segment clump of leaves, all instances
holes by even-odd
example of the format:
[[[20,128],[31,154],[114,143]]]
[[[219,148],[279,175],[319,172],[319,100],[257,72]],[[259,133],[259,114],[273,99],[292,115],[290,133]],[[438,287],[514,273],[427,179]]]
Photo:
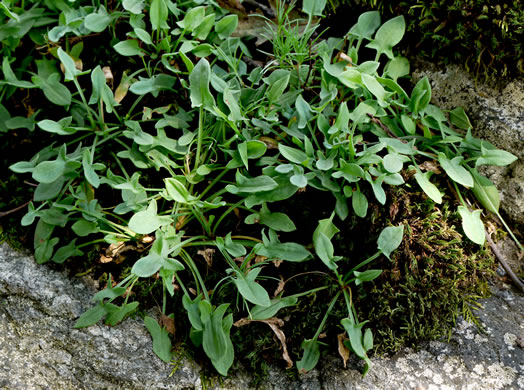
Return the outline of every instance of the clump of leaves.
[[[319,361],[322,335],[330,315],[337,313],[337,326],[346,336],[339,343],[365,361],[364,375],[370,366],[368,352],[375,346],[368,320],[360,320],[352,291],[380,277],[382,270],[369,267],[378,258],[390,258],[401,244],[406,226],[402,223],[390,224],[367,238],[374,244],[358,256],[348,256],[335,245],[345,222],[368,216],[371,204],[386,205],[388,187],[405,185],[404,175],[410,175],[433,202],[442,203],[442,195],[426,165],[439,165],[462,199],[458,210],[466,236],[481,246],[485,241],[481,210],[471,210],[464,198],[469,188],[486,209],[497,214],[499,199],[493,185],[476,171],[479,165],[508,165],[516,157],[472,136],[470,123],[462,108],[446,112],[430,104],[431,90],[428,80],[423,78],[408,95],[400,80],[409,74],[409,61],[393,51],[405,33],[405,19],[400,15],[383,23],[378,12],[365,12],[343,38],[321,37],[315,18],[322,14],[326,2],[304,1],[303,10],[309,17],[301,34],[281,1],[275,22],[269,20],[265,34],[272,46],[261,62],[253,60],[251,43],[233,35],[238,26],[238,17],[218,7],[214,1],[175,3],[169,0],[125,1],[102,5],[96,2],[10,4],[2,7],[9,34],[0,36],[4,52],[0,90],[0,133],[16,130],[48,136],[49,143],[31,158],[9,166],[14,173],[29,175],[36,188],[21,225],[35,225],[34,246],[36,261],[62,263],[97,244],[108,246],[100,258],[101,263],[119,262],[124,249],[136,251],[138,258],[118,280],[107,279],[107,287],[94,296],[95,305],[79,318],[75,327],[87,327],[103,319],[107,325],[114,326],[139,307],[132,294],[141,279],[157,278],[160,282],[162,322],[145,315],[144,324],[152,335],[154,352],[164,361],[172,360],[172,315],[181,305],[190,325],[189,338],[197,348],[201,348],[219,373],[225,376],[234,362],[235,350],[231,335],[238,327],[264,323],[277,336],[288,368],[295,364],[300,372],[313,369]],[[298,362],[287,353],[280,312],[319,292],[327,294],[315,328],[304,333]],[[294,203],[302,194],[325,194],[306,226],[297,226],[292,217]],[[28,113],[26,117],[14,116],[16,96],[22,90],[43,100],[42,109]],[[313,284],[294,292],[285,281],[304,278],[304,269],[319,276]],[[93,35],[107,40],[113,49],[108,53],[89,49]],[[373,61],[360,58],[364,48],[374,55]],[[29,52],[20,58],[19,47]]]

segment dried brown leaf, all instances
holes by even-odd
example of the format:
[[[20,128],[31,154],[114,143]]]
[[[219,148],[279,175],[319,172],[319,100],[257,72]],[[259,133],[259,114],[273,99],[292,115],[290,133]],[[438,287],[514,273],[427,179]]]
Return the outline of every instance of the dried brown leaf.
[[[106,82],[108,82],[112,84],[114,78],[110,67],[108,66],[106,66],[102,68],[103,73],[105,77]]]
[[[176,227],[175,225],[176,230],[180,230],[183,225],[186,218],[186,215],[182,215],[177,218]]]
[[[267,257],[259,255],[258,254],[255,258],[255,262],[256,264],[264,261],[268,258]]]
[[[277,269],[282,263],[284,261],[281,259],[276,259],[278,260],[273,260],[272,262]]]
[[[143,237],[142,238],[141,242],[145,244],[148,244],[154,241],[155,238],[152,236],[147,235]]]
[[[428,160],[418,166],[423,171],[430,171],[436,174],[440,174],[442,172],[441,171],[438,164],[434,161],[430,160]]]
[[[162,314],[160,319],[160,323],[167,331],[169,333],[173,335],[175,335],[175,325],[174,318],[172,318],[163,314]]]
[[[211,248],[207,248],[203,250],[198,250],[197,253],[198,254],[203,256],[209,268],[210,266],[211,268],[213,261],[213,256],[215,252],[215,249]]]
[[[280,276],[280,280],[277,289],[275,291],[273,296],[275,297],[279,294],[284,290],[285,282],[281,274]]]
[[[117,103],[120,103],[127,94],[130,86],[131,84],[129,77],[127,76],[125,72],[124,72],[120,83],[114,93],[114,98]]]
[[[345,333],[342,333],[337,335],[338,343],[338,351],[343,360],[344,368],[346,368],[350,353],[349,349],[345,346],[344,341],[350,340],[346,337]]]
[[[100,262],[103,263],[108,263],[113,261],[113,257],[109,257],[104,255],[101,255],[100,258]]]
[[[287,364],[287,368],[291,368],[293,366],[293,362],[290,357],[287,349],[286,338],[285,334],[280,328],[284,326],[284,321],[278,318],[275,317],[264,320],[251,320],[247,318],[240,319],[233,324],[238,327],[250,324],[252,322],[262,322],[267,324],[272,330],[280,342],[283,350],[282,355]]]

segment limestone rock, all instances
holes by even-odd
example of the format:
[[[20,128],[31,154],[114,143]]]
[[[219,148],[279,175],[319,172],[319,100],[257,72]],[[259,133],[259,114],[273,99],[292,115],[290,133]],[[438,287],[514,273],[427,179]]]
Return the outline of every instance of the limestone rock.
[[[76,318],[91,305],[90,301],[95,291],[83,281],[51,269],[45,265],[37,265],[32,257],[15,252],[4,243],[0,247],[0,389],[16,390],[49,389],[202,389],[250,389],[251,375],[236,364],[227,379],[210,376],[196,363],[183,358],[175,365],[165,364],[153,354],[150,336],[140,320],[128,319],[113,328],[100,324],[84,329],[72,329]],[[449,342],[431,342],[419,351],[406,350],[390,358],[373,358],[373,368],[363,380],[360,374],[361,362],[353,358],[347,369],[343,368],[341,358],[329,355],[323,356],[318,368],[294,380],[282,368],[272,367],[268,379],[258,388],[267,390],[292,389],[314,390],[373,389],[395,390],[405,389],[448,390],[452,389],[513,390],[524,389],[524,312],[524,296],[514,294],[507,290],[495,290],[495,296],[481,302],[485,307],[477,313],[485,329],[484,334],[471,324],[460,320]]]

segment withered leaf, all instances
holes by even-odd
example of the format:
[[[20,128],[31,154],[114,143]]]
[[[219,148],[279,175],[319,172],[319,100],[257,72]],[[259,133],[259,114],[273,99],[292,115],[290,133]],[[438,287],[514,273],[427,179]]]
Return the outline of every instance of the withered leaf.
[[[280,342],[282,347],[282,356],[287,364],[287,368],[291,368],[293,366],[293,362],[290,357],[287,349],[286,338],[284,332],[280,328],[284,325],[284,321],[278,318],[274,317],[269,319],[261,320],[251,320],[247,318],[240,319],[233,324],[237,327],[247,325],[252,322],[262,322],[267,324],[272,330]]]
[[[210,266],[211,268],[213,261],[213,256],[215,252],[215,249],[211,248],[207,248],[203,250],[198,250],[197,253],[198,254],[203,256],[209,268]]]
[[[273,296],[275,297],[279,294],[284,290],[285,282],[281,274],[280,276],[280,280],[277,289],[275,291]]]
[[[161,325],[167,330],[167,332],[173,335],[175,335],[175,325],[174,318],[172,318],[163,314],[162,313],[160,320]]]
[[[106,66],[102,68],[102,69],[106,82],[112,83],[113,81],[113,75],[110,67],[108,66]]]
[[[344,341],[350,340],[345,336],[345,332],[337,335],[338,343],[338,351],[343,360],[344,368],[348,367],[347,366],[347,362],[349,358],[350,352],[348,348],[344,345]]]

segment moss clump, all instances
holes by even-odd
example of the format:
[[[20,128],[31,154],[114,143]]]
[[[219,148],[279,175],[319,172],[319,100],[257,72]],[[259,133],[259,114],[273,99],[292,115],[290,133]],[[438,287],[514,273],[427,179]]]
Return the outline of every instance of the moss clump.
[[[500,77],[520,77],[524,72],[524,8],[519,0],[421,0],[414,2],[393,2],[381,0],[330,0],[331,19],[342,17],[346,19],[348,15],[358,16],[362,11],[377,10],[381,13],[383,20],[399,15],[405,15],[407,31],[403,44],[408,54],[460,64],[481,79],[494,80]],[[352,24],[344,22],[344,27]]]
[[[474,300],[489,295],[488,278],[494,276],[495,260],[489,249],[473,244],[460,233],[460,220],[455,212],[450,211],[449,202],[440,207],[423,208],[423,200],[416,200],[416,195],[409,196],[405,191],[397,191],[397,204],[404,208],[395,217],[395,223],[402,222],[407,229],[403,243],[391,260],[383,260],[381,265],[375,263],[374,268],[381,267],[384,271],[380,278],[366,294],[359,304],[363,311],[367,309],[367,317],[371,321],[376,339],[376,352],[381,353],[394,352],[405,346],[415,346],[422,341],[437,339],[449,333],[459,314],[473,321],[474,319],[469,307]]]

